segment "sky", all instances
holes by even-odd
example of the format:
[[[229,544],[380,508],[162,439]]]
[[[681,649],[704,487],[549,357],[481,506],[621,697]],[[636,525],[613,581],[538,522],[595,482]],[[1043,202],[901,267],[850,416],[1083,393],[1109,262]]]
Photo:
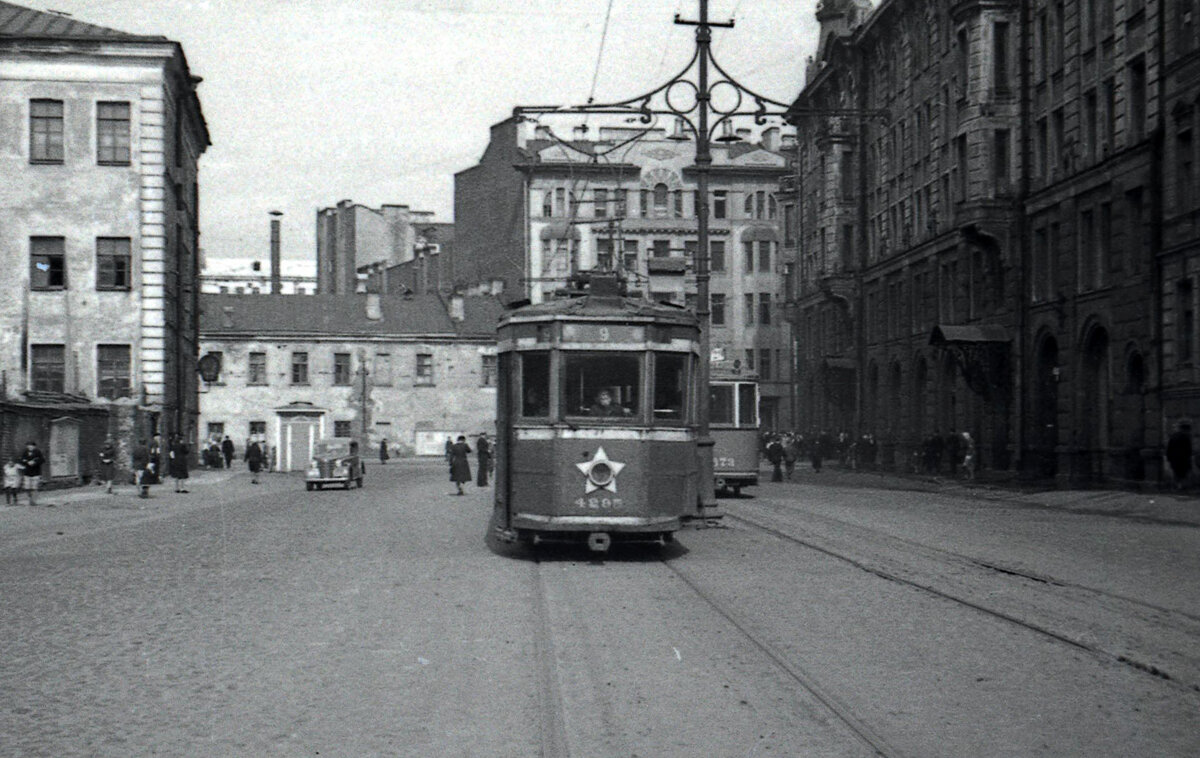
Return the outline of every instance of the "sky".
[[[315,212],[345,199],[373,207],[391,203],[434,212],[438,221],[453,221],[453,174],[476,164],[488,143],[490,125],[509,117],[514,106],[620,100],[648,91],[678,73],[691,58],[695,28],[673,24],[675,14],[695,20],[699,0],[24,0],[26,7],[66,12],[76,19],[133,33],[161,35],[181,43],[193,74],[204,77],[198,91],[213,144],[201,159],[201,246],[209,257],[267,257],[270,210],[283,211],[281,253],[288,258],[315,257]],[[710,21],[736,20],[734,29],[714,29],[713,56],[739,82],[774,101],[791,102],[803,85],[804,60],[816,52],[815,0],[710,0]]]

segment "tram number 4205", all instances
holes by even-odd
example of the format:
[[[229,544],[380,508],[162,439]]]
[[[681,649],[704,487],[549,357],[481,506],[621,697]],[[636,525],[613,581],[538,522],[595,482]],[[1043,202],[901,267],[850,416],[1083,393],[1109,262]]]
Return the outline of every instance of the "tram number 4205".
[[[572,503],[580,509],[601,510],[620,508],[624,506],[622,498],[596,497],[579,497]]]

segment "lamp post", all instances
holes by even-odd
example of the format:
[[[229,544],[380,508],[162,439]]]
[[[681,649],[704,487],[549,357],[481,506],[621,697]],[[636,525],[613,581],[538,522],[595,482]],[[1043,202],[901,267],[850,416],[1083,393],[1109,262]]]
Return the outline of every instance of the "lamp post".
[[[650,91],[632,98],[604,104],[587,103],[581,106],[530,106],[514,108],[514,115],[533,114],[607,114],[627,116],[649,125],[659,116],[675,117],[677,130],[688,130],[696,138],[695,169],[697,180],[697,244],[693,264],[696,275],[696,313],[700,328],[700,357],[697,380],[699,498],[695,517],[719,516],[713,483],[713,442],[709,422],[710,408],[711,336],[709,284],[709,181],[712,164],[711,139],[720,126],[731,127],[733,117],[753,116],[757,124],[764,124],[768,117],[785,117],[789,106],[756,93],[736,81],[711,56],[712,27],[733,28],[734,22],[710,22],[708,14],[708,0],[699,0],[699,20],[684,20],[676,13],[674,23],[695,27],[695,52],[686,66],[670,80]],[[716,72],[715,79],[710,79],[711,70]],[[714,95],[721,101],[714,104]]]

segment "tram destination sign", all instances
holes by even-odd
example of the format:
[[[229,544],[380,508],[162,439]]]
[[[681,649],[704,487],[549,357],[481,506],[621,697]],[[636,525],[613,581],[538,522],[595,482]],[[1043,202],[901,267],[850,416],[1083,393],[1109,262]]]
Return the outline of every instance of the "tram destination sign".
[[[574,324],[564,324],[562,336],[564,342],[601,343],[636,343],[645,341],[645,326],[640,326],[613,324]]]

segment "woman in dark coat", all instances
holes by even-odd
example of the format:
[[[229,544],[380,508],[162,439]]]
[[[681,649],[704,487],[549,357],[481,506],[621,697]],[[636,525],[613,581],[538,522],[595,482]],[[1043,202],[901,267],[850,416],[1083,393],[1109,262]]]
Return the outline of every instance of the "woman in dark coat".
[[[468,455],[472,452],[464,436],[460,435],[450,449],[450,480],[456,484],[457,490],[456,495],[464,495],[462,484],[471,480],[471,474]]]
[[[248,443],[244,455],[244,459],[247,463],[252,476],[251,483],[259,484],[259,473],[262,468],[264,455],[257,440],[252,438]]]
[[[169,448],[169,474],[174,480],[174,491],[180,493],[188,493],[184,485],[189,476],[187,459],[190,452],[190,448],[181,435],[176,434],[172,438]]]
[[[381,440],[379,451],[379,456],[381,464],[385,464],[390,458],[387,439],[385,438]]]
[[[492,454],[491,445],[485,433],[481,433],[477,439],[477,461],[478,467],[476,484],[480,487],[486,487],[489,483],[489,475],[491,468],[491,460]]]

